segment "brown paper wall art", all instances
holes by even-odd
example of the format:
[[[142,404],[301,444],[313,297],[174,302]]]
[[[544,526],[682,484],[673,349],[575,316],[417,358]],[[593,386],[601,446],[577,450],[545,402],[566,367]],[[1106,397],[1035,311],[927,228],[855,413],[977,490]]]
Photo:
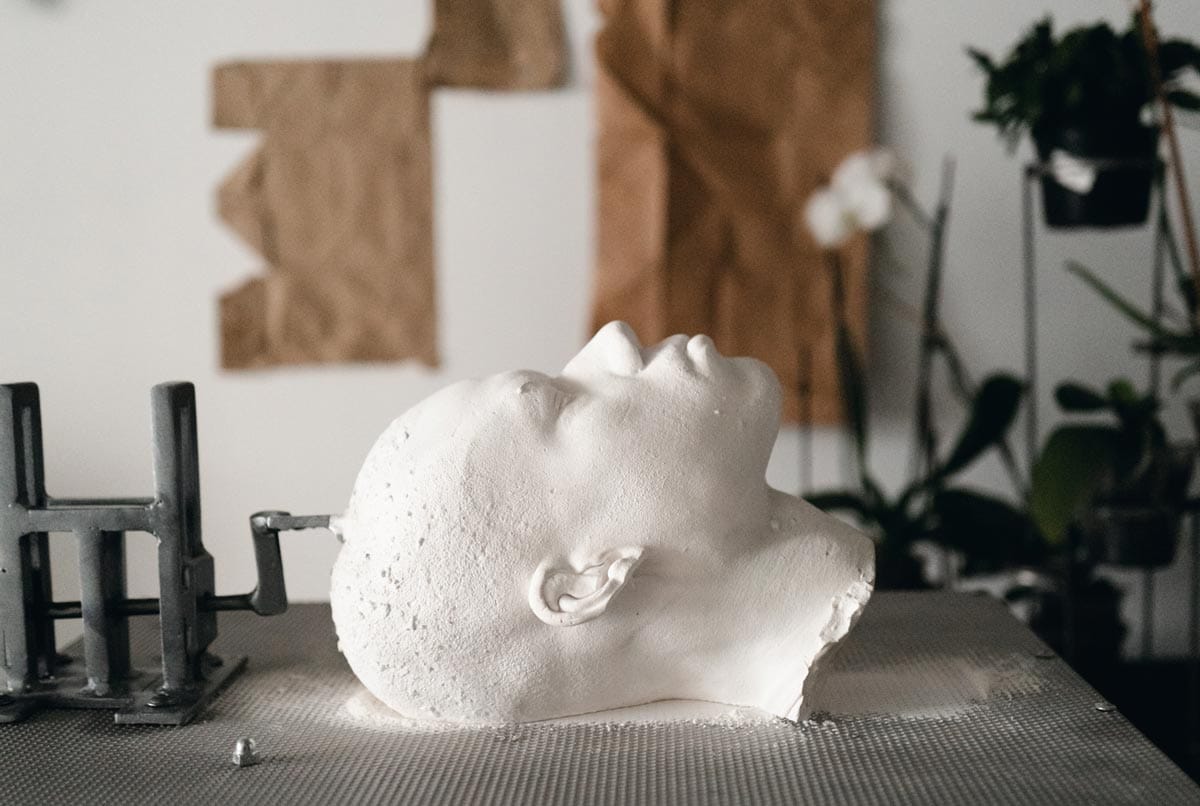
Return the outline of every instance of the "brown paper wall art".
[[[261,145],[219,186],[218,215],[266,260],[266,270],[220,298],[222,367],[237,369],[314,363],[418,360],[430,366],[437,365],[429,92],[437,86],[465,86],[498,89],[541,89],[559,85],[565,78],[565,40],[558,0],[452,2],[437,0],[429,58],[228,63],[214,71],[213,116],[215,127],[261,130]]]
[[[567,76],[567,56],[560,0],[434,0],[433,28],[426,55],[431,82],[439,86],[518,90],[548,89],[560,86]]]
[[[844,156],[871,143],[874,76],[874,0],[739,0],[735,1],[600,0],[606,23],[597,40],[598,86],[598,251],[593,322],[597,326],[615,318],[627,320],[645,342],[681,333],[710,333],[725,354],[753,355],[773,366],[785,389],[784,416],[795,422],[803,411],[813,422],[830,423],[840,420],[829,280],[824,262],[802,223],[804,202]],[[848,305],[860,344],[866,338],[866,249],[860,241],[846,252]],[[801,406],[796,392],[803,363],[810,367],[811,409]]]
[[[415,358],[431,366],[436,364],[428,95],[421,63],[413,60],[229,63],[215,72],[214,121],[217,127],[261,129],[263,142],[223,183],[218,192],[218,214],[268,261],[268,272],[221,296],[222,365],[229,368],[342,361],[373,361]]]

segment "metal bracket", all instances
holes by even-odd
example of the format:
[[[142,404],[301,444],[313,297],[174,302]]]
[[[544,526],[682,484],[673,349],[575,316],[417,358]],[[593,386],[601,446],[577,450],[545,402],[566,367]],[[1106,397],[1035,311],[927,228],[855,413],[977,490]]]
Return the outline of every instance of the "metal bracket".
[[[285,612],[287,601],[278,536],[280,531],[329,527],[330,516],[293,516],[285,512],[259,512],[250,518],[259,583],[250,594],[218,596],[214,593],[214,563],[201,540],[195,393],[191,383],[170,383],[153,387],[152,398],[156,493],[152,498],[106,499],[54,499],[45,493],[39,395],[35,384],[0,385],[0,723],[19,721],[39,707],[113,708],[118,724],[183,724],[191,720],[229,679],[245,668],[246,658],[220,659],[206,651],[217,635],[217,611],[250,610],[264,616]],[[125,531],[149,532],[158,538],[159,598],[126,598]],[[81,601],[52,601],[48,534],[74,532],[79,544]],[[162,653],[159,675],[130,668],[128,617],[159,615]],[[53,623],[66,617],[84,620],[84,664],[57,654]]]

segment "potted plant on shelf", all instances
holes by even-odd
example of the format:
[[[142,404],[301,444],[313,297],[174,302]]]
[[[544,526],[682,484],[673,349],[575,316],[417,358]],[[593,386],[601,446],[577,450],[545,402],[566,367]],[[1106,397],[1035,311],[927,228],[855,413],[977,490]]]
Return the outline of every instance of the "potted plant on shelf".
[[[973,119],[995,126],[1013,148],[1025,133],[1030,135],[1042,166],[1041,184],[1045,221],[1051,228],[1110,227],[1140,224],[1146,220],[1157,158],[1158,128],[1153,107],[1161,84],[1164,101],[1184,110],[1200,111],[1200,97],[1179,85],[1179,79],[1189,68],[1200,69],[1200,48],[1185,40],[1158,41],[1145,35],[1136,15],[1127,30],[1119,35],[1106,22],[1075,28],[1056,39],[1049,16],[1035,24],[1001,61],[971,47],[967,52],[987,78],[983,105]],[[1155,42],[1155,60],[1147,59],[1147,41]]]
[[[1173,560],[1185,500],[1193,469],[1194,447],[1169,443],[1158,413],[1160,405],[1154,394],[1139,394],[1128,380],[1118,379],[1109,384],[1104,393],[1076,383],[1063,383],[1056,390],[1056,398],[1063,411],[1079,415],[1107,415],[1106,422],[1065,422],[1050,434],[1033,470],[1030,511],[1039,529],[1052,546],[1066,547],[1073,531],[1093,563],[1151,568],[1166,566]]]

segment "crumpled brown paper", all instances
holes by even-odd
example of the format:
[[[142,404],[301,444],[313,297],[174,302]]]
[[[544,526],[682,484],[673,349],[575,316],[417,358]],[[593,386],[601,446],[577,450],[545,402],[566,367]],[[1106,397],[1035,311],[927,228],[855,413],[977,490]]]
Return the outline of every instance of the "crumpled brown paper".
[[[220,297],[223,368],[247,368],[289,364],[417,359],[433,367],[437,363],[434,285],[431,158],[428,92],[438,86],[523,90],[555,87],[566,79],[566,51],[560,0],[435,0],[433,31],[426,58],[412,59],[232,63],[217,67],[214,76],[214,122],[217,127],[259,129],[265,134],[260,147],[227,178],[218,191],[219,215],[266,259],[268,271]]]
[[[435,0],[432,33],[427,47],[426,58],[431,83],[440,86],[473,88],[519,90],[551,89],[562,85],[566,78],[568,64],[560,0]]]
[[[428,90],[420,60],[240,62],[219,66],[214,75],[214,122],[217,127],[260,129],[264,134],[261,144],[220,186],[217,203],[221,217],[266,259],[268,272],[221,296],[222,365],[227,368],[330,362],[378,361],[415,358],[433,367],[437,362],[434,295]]]
[[[598,38],[598,256],[593,323],[597,327],[612,319],[626,319],[645,342],[680,333],[710,333],[723,353],[759,357],[775,369],[785,390],[784,417],[794,421],[805,412],[813,422],[837,422],[841,419],[829,281],[825,265],[803,222],[803,204],[845,155],[871,143],[874,76],[874,0],[747,0],[682,4],[668,0],[600,0],[606,23]],[[848,308],[861,345],[866,336],[866,249],[860,241],[846,251]],[[806,412],[796,392],[804,362],[811,366],[812,406]]]

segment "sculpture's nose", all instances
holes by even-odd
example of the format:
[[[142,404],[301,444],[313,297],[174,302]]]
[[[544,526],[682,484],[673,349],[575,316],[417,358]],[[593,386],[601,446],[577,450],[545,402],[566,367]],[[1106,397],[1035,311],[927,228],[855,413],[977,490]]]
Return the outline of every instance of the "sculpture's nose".
[[[644,363],[640,342],[631,327],[623,322],[611,322],[600,329],[589,342],[567,365],[563,371],[563,375],[578,374],[599,370],[617,375],[631,376],[636,374],[643,368]]]

